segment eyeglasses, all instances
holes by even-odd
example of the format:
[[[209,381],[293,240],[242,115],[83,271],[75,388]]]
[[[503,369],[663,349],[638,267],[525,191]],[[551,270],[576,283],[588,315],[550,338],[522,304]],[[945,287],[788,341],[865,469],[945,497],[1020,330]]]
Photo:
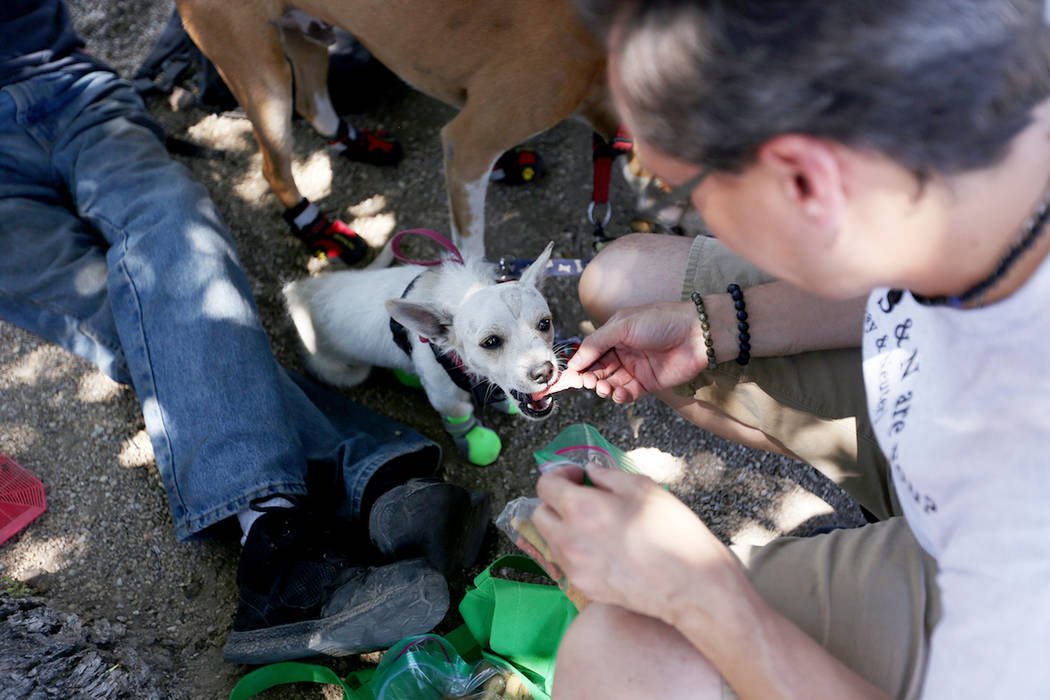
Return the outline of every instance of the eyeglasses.
[[[636,216],[643,219],[656,219],[659,212],[666,208],[677,204],[683,200],[689,199],[692,193],[703,181],[709,175],[713,172],[713,168],[705,167],[699,173],[666,194],[659,197],[654,202],[638,212]]]

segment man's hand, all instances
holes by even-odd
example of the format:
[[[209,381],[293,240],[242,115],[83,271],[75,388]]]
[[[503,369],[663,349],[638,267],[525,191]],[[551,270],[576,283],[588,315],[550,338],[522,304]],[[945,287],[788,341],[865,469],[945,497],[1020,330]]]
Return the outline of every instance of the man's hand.
[[[691,302],[663,302],[619,310],[602,326],[584,340],[555,384],[548,389],[548,393],[571,388],[593,389],[601,398],[610,397],[618,403],[631,402],[649,393],[674,386],[690,379],[707,367],[706,350],[695,308]]]
[[[712,606],[737,593],[734,585],[741,576],[736,560],[690,509],[647,477],[595,466],[586,472],[595,486],[582,486],[583,470],[573,466],[545,473],[537,483],[537,493],[544,503],[532,515],[534,525],[548,543],[553,558],[572,583],[591,600],[622,607],[675,624],[683,606],[689,606],[691,615],[700,612],[694,607],[699,591]]]

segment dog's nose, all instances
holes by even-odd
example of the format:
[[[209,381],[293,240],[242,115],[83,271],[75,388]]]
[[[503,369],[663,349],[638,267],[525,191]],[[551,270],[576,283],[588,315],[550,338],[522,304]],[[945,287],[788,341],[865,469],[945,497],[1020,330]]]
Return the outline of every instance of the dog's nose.
[[[540,365],[534,367],[530,375],[531,379],[539,383],[547,384],[553,375],[554,367],[550,361],[546,361]]]

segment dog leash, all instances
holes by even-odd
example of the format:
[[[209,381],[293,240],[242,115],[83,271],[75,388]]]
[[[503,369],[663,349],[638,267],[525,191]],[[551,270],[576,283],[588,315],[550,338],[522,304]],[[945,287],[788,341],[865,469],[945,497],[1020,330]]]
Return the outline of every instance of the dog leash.
[[[593,227],[594,243],[597,249],[612,239],[605,234],[605,227],[611,218],[612,208],[609,202],[609,194],[612,164],[617,157],[630,151],[633,146],[633,141],[625,128],[621,125],[612,139],[608,142],[596,131],[592,135],[593,187],[592,200],[588,208],[588,218]],[[604,207],[604,213],[600,219],[595,215],[598,207]]]
[[[402,254],[400,246],[402,239],[408,235],[419,235],[437,242],[440,246],[452,253],[456,262],[463,264],[463,258],[461,252],[450,240],[433,229],[410,229],[399,232],[392,237],[390,242],[391,250],[395,258],[403,263],[424,266],[433,266],[443,263],[443,257],[431,260],[423,260],[409,259]]]
[[[545,275],[550,276],[579,276],[591,259],[567,258],[551,258],[545,266]],[[502,257],[497,261],[498,273],[497,280],[501,282],[519,278],[526,268],[533,263],[535,259],[509,259]]]

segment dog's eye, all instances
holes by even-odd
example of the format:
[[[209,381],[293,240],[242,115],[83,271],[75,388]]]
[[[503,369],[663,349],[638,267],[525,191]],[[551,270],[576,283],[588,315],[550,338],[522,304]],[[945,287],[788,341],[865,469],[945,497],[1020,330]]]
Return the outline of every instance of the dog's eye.
[[[540,320],[537,326],[538,330],[545,333],[550,330],[551,326],[551,319],[548,317]]]
[[[502,338],[496,335],[492,335],[485,338],[480,344],[482,348],[490,350],[495,349],[501,346],[503,342]]]

